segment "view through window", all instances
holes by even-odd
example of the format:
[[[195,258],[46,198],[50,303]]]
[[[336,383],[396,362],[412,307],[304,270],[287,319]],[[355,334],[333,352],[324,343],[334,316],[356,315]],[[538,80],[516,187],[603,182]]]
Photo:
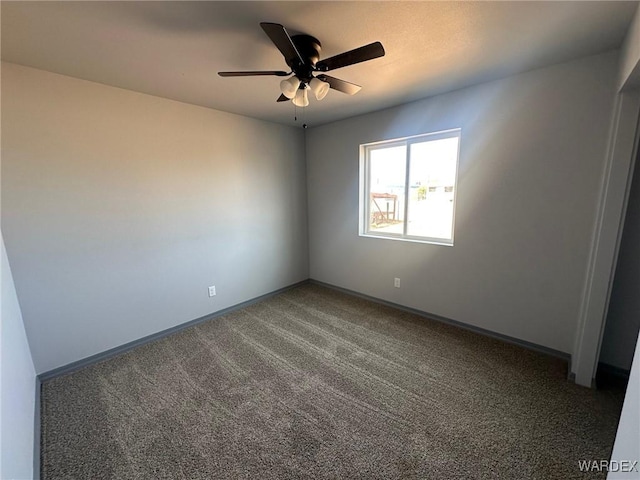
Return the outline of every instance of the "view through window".
[[[454,213],[460,133],[458,129],[396,140],[363,145],[361,163],[361,210],[362,220],[360,233],[366,235],[453,244]]]

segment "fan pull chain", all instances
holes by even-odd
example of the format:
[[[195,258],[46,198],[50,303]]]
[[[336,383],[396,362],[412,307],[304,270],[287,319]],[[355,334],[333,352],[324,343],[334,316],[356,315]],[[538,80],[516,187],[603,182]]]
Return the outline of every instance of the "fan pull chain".
[[[302,107],[302,109],[301,120],[303,124],[302,126],[305,130],[308,127],[306,123],[305,122],[305,107]],[[297,109],[298,107],[294,105],[294,121],[297,122],[298,120],[298,116]]]

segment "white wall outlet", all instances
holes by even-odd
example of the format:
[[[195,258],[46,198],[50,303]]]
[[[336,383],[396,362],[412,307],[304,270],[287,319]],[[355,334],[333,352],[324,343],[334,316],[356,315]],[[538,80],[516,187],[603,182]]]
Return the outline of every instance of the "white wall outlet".
[[[214,286],[209,286],[208,289],[208,293],[209,297],[212,297],[216,295],[216,287]]]
[[[394,278],[394,287],[396,288],[400,288],[400,278]]]

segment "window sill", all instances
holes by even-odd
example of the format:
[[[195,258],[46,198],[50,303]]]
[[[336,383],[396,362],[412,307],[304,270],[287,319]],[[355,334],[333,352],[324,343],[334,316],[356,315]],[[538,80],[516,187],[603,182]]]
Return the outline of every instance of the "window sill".
[[[453,247],[454,245],[452,240],[438,239],[422,238],[408,237],[404,237],[385,235],[366,233],[359,233],[359,236],[368,238],[386,240],[390,240],[406,242],[415,243],[428,244],[442,246]]]

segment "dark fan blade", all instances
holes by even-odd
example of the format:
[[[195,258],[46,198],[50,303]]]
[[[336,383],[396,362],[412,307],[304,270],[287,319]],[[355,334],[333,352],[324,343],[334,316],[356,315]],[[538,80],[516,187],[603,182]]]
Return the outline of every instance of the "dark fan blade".
[[[260,24],[262,28],[282,54],[287,62],[296,58],[301,64],[304,64],[304,60],[293,43],[290,36],[282,25],[274,23],[262,22]]]
[[[288,73],[283,71],[239,71],[235,72],[218,72],[218,75],[222,77],[228,77],[249,76],[288,76],[291,72]]]
[[[291,100],[284,95],[284,94],[282,94],[278,97],[277,102],[281,102],[287,101]]]
[[[328,83],[331,88],[347,94],[352,95],[356,94],[362,87],[358,85],[349,82],[333,77],[325,75],[318,75],[317,78]]]
[[[318,62],[316,66],[318,71],[329,71],[377,58],[385,55],[384,48],[380,42],[375,42],[344,53],[340,54]]]

